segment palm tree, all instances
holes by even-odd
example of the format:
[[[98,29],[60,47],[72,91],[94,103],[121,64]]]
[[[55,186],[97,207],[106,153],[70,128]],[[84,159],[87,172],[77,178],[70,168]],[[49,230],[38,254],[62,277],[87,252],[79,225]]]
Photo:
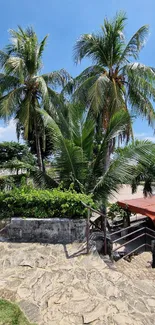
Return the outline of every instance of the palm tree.
[[[123,135],[130,120],[129,114],[125,111],[121,110],[114,114],[111,118],[106,131],[103,135],[99,145],[96,141],[95,120],[93,120],[88,111],[86,114],[85,109],[76,104],[68,104],[68,114],[65,109],[65,116],[61,111],[59,115],[58,123],[45,112],[43,112],[45,124],[51,132],[52,136],[52,145],[57,149],[52,162],[53,171],[52,175],[36,171],[31,174],[37,185],[50,188],[56,187],[60,186],[64,188],[68,188],[72,187],[78,192],[86,194],[91,194],[99,207],[106,216],[106,208],[109,197],[114,195],[118,191],[122,184],[131,183],[139,176],[139,170],[138,166],[143,164],[147,165],[154,155],[155,151],[155,145],[148,141],[135,142],[122,152],[114,154],[108,166],[106,164],[107,154],[109,151],[109,143],[113,144],[119,137]],[[103,223],[103,216],[101,219],[102,230],[104,228]]]
[[[110,119],[113,114],[121,109],[132,115],[145,117],[153,127],[155,119],[155,114],[152,103],[155,98],[155,74],[153,68],[149,67],[137,62],[140,51],[145,44],[148,29],[147,25],[141,27],[132,37],[127,44],[126,42],[124,32],[126,17],[124,13],[120,12],[116,16],[112,21],[105,19],[100,33],[84,34],[78,39],[74,48],[74,58],[76,63],[80,62],[83,58],[88,58],[92,60],[93,65],[84,70],[76,79],[67,86],[71,86],[70,90],[74,91],[73,98],[80,101],[89,107],[91,111],[95,114],[97,121],[97,132],[99,135],[99,141],[102,137],[103,129],[106,130]],[[125,135],[127,142],[132,134],[132,129],[130,121],[126,126]]]
[[[10,30],[11,39],[11,43],[6,47],[4,51],[0,51],[0,65],[2,69],[2,73],[0,75],[0,88],[1,92],[0,103],[0,116],[6,120],[7,119],[13,118],[17,120],[17,130],[19,135],[21,129],[24,130],[24,140],[28,139],[30,133],[32,133],[35,139],[39,170],[43,170],[43,164],[41,152],[42,151],[41,144],[45,136],[44,123],[42,116],[40,112],[44,109],[48,112],[52,111],[55,104],[55,108],[59,103],[59,94],[55,92],[55,88],[58,87],[64,86],[69,79],[68,73],[64,70],[57,71],[46,74],[40,74],[43,65],[42,62],[42,57],[46,44],[47,36],[40,42],[39,42],[36,34],[31,27],[24,30],[20,27],[18,27],[18,31]]]
[[[102,206],[106,204],[110,195],[114,195],[122,184],[131,182],[137,175],[137,171],[135,167],[138,164],[146,164],[150,158],[154,153],[155,145],[148,141],[135,142],[123,152],[115,154],[111,160],[107,170],[105,170],[105,162],[108,149],[109,143],[115,141],[120,135],[124,133],[126,126],[129,122],[129,116],[127,112],[123,111],[119,111],[112,116],[106,131],[103,135],[101,143],[98,145],[95,140],[95,122],[91,117],[83,108],[74,104],[69,104],[67,118],[61,113],[59,117],[59,124],[51,117],[43,111],[45,123],[51,131],[53,136],[52,143],[57,149],[53,159],[52,166],[54,167],[56,174],[56,178],[63,187],[68,188],[73,184],[76,191],[88,194],[92,194],[94,199]],[[51,183],[50,182],[50,177],[48,177],[47,187],[58,186],[51,177]],[[40,173],[35,177],[40,181],[44,175]],[[44,185],[46,185],[46,181],[44,181]]]

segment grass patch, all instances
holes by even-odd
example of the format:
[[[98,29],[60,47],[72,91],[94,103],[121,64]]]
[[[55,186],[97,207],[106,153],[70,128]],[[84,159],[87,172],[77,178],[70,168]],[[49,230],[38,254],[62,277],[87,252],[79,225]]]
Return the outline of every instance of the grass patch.
[[[17,305],[6,300],[0,299],[0,325],[33,325],[35,324],[30,324],[28,320],[26,318],[23,313]]]

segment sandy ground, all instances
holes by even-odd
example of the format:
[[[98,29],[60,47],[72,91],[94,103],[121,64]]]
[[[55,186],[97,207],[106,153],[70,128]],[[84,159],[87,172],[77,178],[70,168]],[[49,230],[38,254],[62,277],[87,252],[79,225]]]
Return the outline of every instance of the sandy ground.
[[[143,186],[139,186],[136,193],[132,194],[131,187],[132,186],[127,185],[123,185],[122,188],[120,188],[119,192],[115,194],[115,197],[113,197],[109,200],[110,202],[111,203],[122,200],[130,199],[134,199],[143,197]]]

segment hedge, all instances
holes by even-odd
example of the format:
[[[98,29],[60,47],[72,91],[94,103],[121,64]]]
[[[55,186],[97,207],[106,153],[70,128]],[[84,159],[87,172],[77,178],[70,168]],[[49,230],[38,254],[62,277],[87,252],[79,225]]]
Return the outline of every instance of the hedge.
[[[0,219],[8,218],[12,217],[35,218],[54,218],[58,217],[65,218],[85,218],[87,215],[87,209],[82,206],[81,200],[88,205],[95,207],[93,201],[91,197],[84,194],[77,193],[74,191],[67,190],[63,191],[58,189],[48,190],[40,190],[32,188],[24,188],[16,189],[6,192],[0,192]]]

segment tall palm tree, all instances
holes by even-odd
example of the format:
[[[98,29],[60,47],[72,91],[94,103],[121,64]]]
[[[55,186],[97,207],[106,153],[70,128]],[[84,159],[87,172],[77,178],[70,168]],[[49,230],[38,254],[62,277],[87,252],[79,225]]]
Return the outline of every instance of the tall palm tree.
[[[77,64],[84,58],[92,59],[93,65],[84,70],[74,81],[74,83],[70,83],[75,92],[73,97],[79,100],[89,107],[97,117],[97,129],[100,134],[100,140],[102,137],[102,130],[107,129],[110,118],[116,112],[121,109],[137,116],[141,115],[147,119],[149,124],[154,125],[155,118],[155,114],[152,103],[155,98],[155,74],[152,68],[138,62],[139,53],[145,44],[148,31],[147,25],[141,27],[132,37],[127,43],[125,39],[124,32],[126,17],[124,13],[120,12],[116,16],[112,21],[105,19],[102,27],[100,33],[84,34],[78,39],[74,48],[74,59]],[[131,122],[126,127],[125,135],[127,140],[132,133]]]
[[[65,83],[70,79],[68,74],[64,69],[46,74],[40,74],[43,65],[42,60],[42,56],[46,45],[47,35],[40,43],[35,32],[30,26],[24,30],[20,27],[18,27],[18,31],[10,30],[11,39],[11,43],[6,47],[4,51],[0,51],[0,66],[2,69],[2,73],[0,73],[0,89],[1,93],[0,102],[0,116],[5,119],[14,118],[17,120],[17,131],[24,130],[24,139],[28,139],[30,133],[33,133],[35,139],[39,170],[43,170],[43,164],[41,152],[42,151],[41,144],[41,139],[44,139],[45,134],[43,117],[40,113],[43,108],[50,113],[53,109],[53,105],[58,105],[59,101],[59,96],[55,91],[55,87],[64,87]]]

